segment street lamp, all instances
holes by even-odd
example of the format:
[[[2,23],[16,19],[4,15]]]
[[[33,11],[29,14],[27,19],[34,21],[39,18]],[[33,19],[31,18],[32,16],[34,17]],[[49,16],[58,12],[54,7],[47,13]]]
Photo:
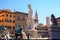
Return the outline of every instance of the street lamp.
[[[30,37],[30,32],[27,32],[27,40],[30,40],[29,35]]]

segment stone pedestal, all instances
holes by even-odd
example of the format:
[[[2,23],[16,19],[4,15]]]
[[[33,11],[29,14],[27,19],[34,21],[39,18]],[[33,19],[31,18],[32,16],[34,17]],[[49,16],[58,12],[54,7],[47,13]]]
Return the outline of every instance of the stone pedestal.
[[[24,32],[22,32],[23,38],[23,39],[27,39],[26,33]]]
[[[60,27],[53,25],[55,26],[51,26],[49,29],[50,40],[51,39],[60,39]]]
[[[38,35],[36,30],[26,30],[26,32],[30,32],[30,38],[39,38],[43,36],[39,35],[41,36]]]

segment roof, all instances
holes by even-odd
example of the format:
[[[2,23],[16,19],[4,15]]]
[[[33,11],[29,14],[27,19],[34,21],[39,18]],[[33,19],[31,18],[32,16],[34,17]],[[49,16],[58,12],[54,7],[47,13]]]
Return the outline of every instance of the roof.
[[[55,19],[60,19],[60,17],[59,17]]]
[[[28,13],[20,12],[19,11],[11,12],[11,11],[7,9],[8,10],[0,10],[0,13],[6,12],[9,13],[13,13],[14,14],[19,13],[28,15]]]
[[[0,13],[6,12],[7,13],[15,13],[10,11],[11,10],[0,10]]]
[[[13,12],[15,13],[19,13],[28,15],[28,13],[21,12],[17,11]]]

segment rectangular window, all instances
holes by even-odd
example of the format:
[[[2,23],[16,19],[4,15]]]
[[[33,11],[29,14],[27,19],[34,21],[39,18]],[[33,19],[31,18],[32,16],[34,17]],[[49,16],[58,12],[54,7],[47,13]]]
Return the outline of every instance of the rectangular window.
[[[21,16],[18,16],[18,20],[21,20],[20,17]]]
[[[21,27],[21,25],[18,25],[18,27]]]
[[[8,26],[8,29],[11,29],[11,26]]]
[[[25,21],[25,18],[23,16],[23,21]]]

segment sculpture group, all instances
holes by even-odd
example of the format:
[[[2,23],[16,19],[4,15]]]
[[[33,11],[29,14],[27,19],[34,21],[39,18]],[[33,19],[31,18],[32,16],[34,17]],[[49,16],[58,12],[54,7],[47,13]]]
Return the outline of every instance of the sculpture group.
[[[0,31],[5,30],[1,33],[5,38],[6,40],[10,39],[9,32],[7,28],[6,27],[5,28],[3,24],[0,28]]]
[[[20,40],[23,40],[23,37],[25,36],[26,37],[27,37],[26,34],[23,31],[22,27],[18,27],[18,26],[15,28],[15,37],[14,40],[17,40],[20,39]],[[3,30],[3,33],[0,34],[3,34],[1,36],[3,35],[5,37],[6,40],[10,39],[12,37],[10,37],[8,29],[6,27],[4,27],[4,25],[3,25],[0,27],[0,31],[2,31]],[[20,38],[18,38],[18,35]],[[25,35],[23,36],[23,35]]]
[[[51,14],[51,19],[52,25],[49,27],[50,31],[49,29],[50,39],[54,39],[52,40],[56,39],[60,39],[60,28],[57,23],[57,20],[53,14]]]

